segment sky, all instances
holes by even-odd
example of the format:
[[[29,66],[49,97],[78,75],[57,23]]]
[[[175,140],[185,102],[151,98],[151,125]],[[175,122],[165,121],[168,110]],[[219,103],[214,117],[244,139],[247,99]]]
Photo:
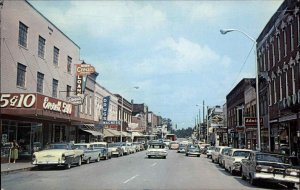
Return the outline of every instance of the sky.
[[[172,120],[174,126],[177,125],[178,129],[183,128],[193,127],[200,108],[201,119],[203,117],[202,108],[204,100],[206,107],[226,104],[226,96],[242,78],[255,78],[255,49],[252,49],[254,43],[240,32],[236,31],[221,35],[220,29],[234,28],[244,32],[256,39],[271,17],[276,11],[283,1],[279,0],[233,0],[229,1],[221,0],[209,0],[189,1],[179,0],[149,1],[145,0],[129,1],[122,0],[118,1],[82,1],[78,0],[70,1],[58,1],[30,0],[29,2],[80,47],[80,58],[87,63],[93,65],[99,74],[97,82],[113,93],[120,94],[129,101],[133,99],[135,103],[145,103],[153,113]]]

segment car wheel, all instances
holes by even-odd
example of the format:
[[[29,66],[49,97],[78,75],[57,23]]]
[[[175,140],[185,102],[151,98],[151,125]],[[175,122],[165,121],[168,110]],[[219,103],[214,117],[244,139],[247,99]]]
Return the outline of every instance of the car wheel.
[[[99,162],[100,160],[100,156],[99,154],[96,160],[96,162]]]
[[[82,159],[83,158],[79,157],[79,160],[77,165],[80,166],[82,165]]]
[[[200,155],[197,155],[197,157],[200,157]]]
[[[212,163],[214,163],[214,159],[212,159]]]
[[[235,174],[235,171],[230,168],[229,169],[229,170],[232,176],[236,175]]]
[[[69,163],[65,165],[65,169],[70,169],[71,167],[71,163]]]
[[[187,156],[188,156],[187,152],[186,155]]]
[[[148,154],[148,158],[151,158],[150,154],[149,156]]]
[[[41,165],[38,165],[38,169],[41,170],[45,167]]]
[[[86,164],[89,164],[90,163],[90,159],[89,157],[86,161]]]
[[[162,157],[165,159],[166,159],[166,156]]]

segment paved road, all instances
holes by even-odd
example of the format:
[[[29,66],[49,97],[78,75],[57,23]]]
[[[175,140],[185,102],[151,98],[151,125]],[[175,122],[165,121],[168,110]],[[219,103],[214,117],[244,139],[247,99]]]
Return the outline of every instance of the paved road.
[[[130,155],[90,164],[85,164],[79,167],[75,166],[68,170],[60,169],[48,169],[41,171],[31,171],[15,173],[1,176],[1,186],[3,190],[57,190],[61,189],[66,190],[79,190],[84,189],[88,190],[101,189],[165,189],[180,190],[185,189],[189,190],[210,189],[263,189],[282,189],[283,187],[278,185],[274,186],[265,185],[258,187],[253,187],[239,177],[231,175],[202,155],[200,158],[196,157],[187,157],[183,154],[178,153],[170,150],[167,159],[149,159],[145,157],[145,151]]]

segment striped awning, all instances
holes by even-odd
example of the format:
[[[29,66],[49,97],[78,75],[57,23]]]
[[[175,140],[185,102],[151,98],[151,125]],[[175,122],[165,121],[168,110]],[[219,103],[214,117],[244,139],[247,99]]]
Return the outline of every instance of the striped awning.
[[[94,136],[103,136],[104,134],[98,131],[88,130],[86,130],[82,129],[82,130],[91,134]]]
[[[119,137],[121,135],[120,131],[109,129],[104,129],[103,133],[104,131],[104,137]]]
[[[104,134],[100,132],[100,130],[96,128],[94,124],[84,124],[80,126],[80,128],[81,130],[89,133],[93,135],[94,136],[104,136]]]

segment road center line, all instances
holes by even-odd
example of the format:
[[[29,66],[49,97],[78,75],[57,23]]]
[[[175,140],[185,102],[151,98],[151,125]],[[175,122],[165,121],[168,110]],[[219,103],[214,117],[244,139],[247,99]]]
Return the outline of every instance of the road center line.
[[[136,175],[123,182],[125,184],[137,177],[140,175]]]
[[[156,162],[152,164],[151,167],[154,167],[157,163]]]

